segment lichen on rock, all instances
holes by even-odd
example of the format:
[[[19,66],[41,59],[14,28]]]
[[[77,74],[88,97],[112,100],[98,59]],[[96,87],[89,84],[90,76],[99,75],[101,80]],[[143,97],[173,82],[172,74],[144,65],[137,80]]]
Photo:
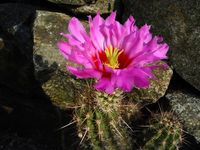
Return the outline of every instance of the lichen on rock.
[[[170,102],[170,106],[172,107],[172,111],[176,113],[178,117],[182,122],[183,123],[185,128],[186,128],[186,131],[192,135],[200,142],[200,99],[199,97],[194,95],[187,92],[179,91],[170,91],[166,96],[166,97]]]
[[[164,96],[166,91],[168,88],[171,78],[173,74],[173,72],[171,68],[169,67],[167,68],[162,68],[156,69],[154,70],[154,74],[156,78],[157,79],[151,79],[150,81],[151,83],[149,87],[144,89],[140,89],[136,88],[133,89],[132,92],[127,94],[128,96],[131,100],[139,102],[145,104],[154,103],[160,99],[160,98]],[[165,62],[164,62],[160,62],[158,63],[165,64]]]

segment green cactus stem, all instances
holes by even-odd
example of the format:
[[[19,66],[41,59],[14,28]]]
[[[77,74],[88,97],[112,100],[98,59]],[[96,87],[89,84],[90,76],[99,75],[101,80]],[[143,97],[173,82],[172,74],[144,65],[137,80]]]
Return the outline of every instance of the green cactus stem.
[[[80,97],[79,103],[83,103],[79,106],[82,106],[75,109],[74,118],[77,122],[78,134],[80,137],[80,142],[82,146],[86,149],[90,149],[99,150],[103,149],[108,150],[127,150],[132,149],[132,142],[130,132],[131,134],[131,128],[128,124],[126,119],[124,117],[126,109],[135,109],[128,112],[135,112],[137,107],[132,105],[124,109],[125,106],[122,107],[123,95],[121,91],[118,91],[111,95],[104,93],[96,92],[96,96],[89,96],[87,92],[87,94]],[[122,116],[122,112],[124,113]],[[122,110],[123,107],[123,112]]]
[[[101,110],[105,112],[106,113],[115,111],[119,111],[119,108],[121,103],[123,99],[123,92],[118,90],[116,91],[112,94],[109,94],[97,91],[96,94],[96,100],[97,104]]]
[[[148,133],[153,134],[151,137],[147,142],[142,149],[147,150],[177,150],[182,142],[182,136],[183,132],[181,123],[178,120],[173,114],[174,113],[169,113],[165,112],[167,113],[158,114],[154,115],[152,121],[151,119]]]

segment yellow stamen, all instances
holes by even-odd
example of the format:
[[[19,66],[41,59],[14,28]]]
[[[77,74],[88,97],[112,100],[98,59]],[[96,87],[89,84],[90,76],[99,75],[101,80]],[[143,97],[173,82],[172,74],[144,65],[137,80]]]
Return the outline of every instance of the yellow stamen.
[[[113,48],[111,45],[110,47],[105,49],[105,53],[108,60],[108,64],[107,62],[106,65],[114,69],[117,68],[119,68],[119,65],[118,58],[123,51],[124,50],[120,50],[117,48]]]

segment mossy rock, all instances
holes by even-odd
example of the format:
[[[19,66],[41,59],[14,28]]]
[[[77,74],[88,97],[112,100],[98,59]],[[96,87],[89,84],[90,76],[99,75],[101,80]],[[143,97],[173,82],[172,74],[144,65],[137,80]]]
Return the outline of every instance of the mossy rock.
[[[121,0],[47,0],[49,1],[58,5],[59,5],[67,10],[72,12],[76,14],[96,14],[99,10],[101,13],[102,14],[107,14],[113,11],[114,10],[116,10],[121,11],[117,9],[121,8],[122,2]]]
[[[86,3],[86,1],[84,0],[47,0],[53,3],[60,4],[74,5],[79,5],[77,6],[81,5],[85,5]]]
[[[130,100],[138,102],[145,104],[154,103],[160,99],[160,98],[164,96],[166,91],[168,88],[171,78],[173,74],[173,72],[171,68],[169,67],[165,68],[163,68],[155,69],[153,72],[156,77],[156,79],[150,79],[150,86],[147,88],[142,89],[134,88],[131,93],[129,93],[127,94]],[[162,64],[166,64],[165,63],[161,61],[160,63]]]

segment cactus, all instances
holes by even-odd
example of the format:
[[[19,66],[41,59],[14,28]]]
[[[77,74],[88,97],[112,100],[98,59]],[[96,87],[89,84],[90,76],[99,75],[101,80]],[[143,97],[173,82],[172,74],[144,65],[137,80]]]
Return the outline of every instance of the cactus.
[[[74,91],[71,95],[70,99],[66,99],[66,102],[62,105],[66,108],[74,108],[73,118],[76,123],[78,135],[80,138],[80,146],[84,149],[90,149],[99,150],[103,149],[108,150],[124,150],[139,149],[134,147],[134,141],[135,141],[132,137],[130,124],[134,120],[138,119],[142,103],[135,102],[133,97],[131,98],[118,89],[112,94],[113,95],[98,91],[95,91],[92,87],[94,80],[79,80],[71,78],[72,79],[68,80],[70,88]],[[166,150],[170,149],[173,150],[177,149],[180,145],[182,140],[182,127],[180,123],[176,117],[171,113],[162,113],[161,115],[157,114],[153,115],[153,119],[151,119],[149,129],[144,137],[148,137],[148,139],[142,148],[144,150]]]
[[[113,94],[109,94],[99,91],[95,91],[92,87],[93,81],[79,80],[70,80],[71,85],[75,91],[73,95],[73,101],[68,102],[66,108],[74,108],[73,118],[76,123],[78,135],[80,139],[80,146],[84,149],[88,149],[99,150],[103,149],[108,150],[131,150],[138,149],[138,147],[135,148],[136,145],[140,147],[142,143],[133,144],[135,140],[131,134],[133,129],[129,126],[133,120],[137,120],[140,115],[141,103],[137,103],[127,97],[122,91],[116,90]],[[148,130],[145,130],[145,135],[143,135],[143,139],[147,137],[147,140],[143,140],[142,150],[176,150],[180,145],[182,141],[182,126],[176,117],[171,113],[154,114],[149,123]],[[134,138],[140,138],[134,135]]]
[[[147,150],[174,150],[178,149],[183,140],[182,137],[183,132],[181,123],[178,120],[173,114],[174,113],[169,113],[165,112],[167,113],[158,114],[154,115],[152,120],[150,122],[148,133],[152,134],[150,138],[146,143],[142,149]]]
[[[76,109],[75,108],[74,119],[77,122],[78,134],[81,139],[80,144],[86,149],[90,148],[96,150],[106,149],[111,150],[127,150],[132,149],[131,139],[129,126],[123,118],[120,109],[123,108],[121,102],[123,101],[123,97],[122,92],[118,91],[111,95],[104,93],[87,90],[87,92],[83,91],[84,94],[79,97],[81,105],[82,106]],[[138,108],[136,107],[126,107],[132,109]],[[135,110],[130,110],[130,112],[135,112]],[[88,99],[89,94],[91,99]],[[87,93],[90,91],[92,93]]]
[[[133,150],[138,148],[133,148],[134,139],[132,139],[131,130],[132,130],[129,125],[132,121],[137,119],[140,113],[140,109],[141,105],[137,103],[137,105],[132,99],[131,101],[119,90],[115,91],[112,95],[94,90],[91,85],[94,83],[86,81],[81,81],[74,95],[74,99],[73,104],[71,102],[70,107],[74,108],[73,118],[76,123],[78,135],[80,138],[80,146],[84,149],[88,149],[99,150],[103,149],[108,150]],[[182,141],[182,127],[180,123],[176,117],[171,113],[154,114],[150,120],[150,124],[148,129],[144,137],[149,137],[142,148],[144,150],[166,150],[170,149],[173,150],[177,149],[180,145]],[[76,82],[80,82],[77,79]]]
[[[130,137],[128,133],[129,132],[127,128],[118,122],[115,121],[106,114],[100,110],[96,110],[94,111],[89,111],[85,117],[79,120],[80,121],[77,125],[80,137],[81,137],[81,144],[83,144],[83,146],[87,146],[89,141],[90,148],[97,150],[105,149],[112,150],[131,149],[131,142]],[[82,141],[86,139],[86,142]]]

